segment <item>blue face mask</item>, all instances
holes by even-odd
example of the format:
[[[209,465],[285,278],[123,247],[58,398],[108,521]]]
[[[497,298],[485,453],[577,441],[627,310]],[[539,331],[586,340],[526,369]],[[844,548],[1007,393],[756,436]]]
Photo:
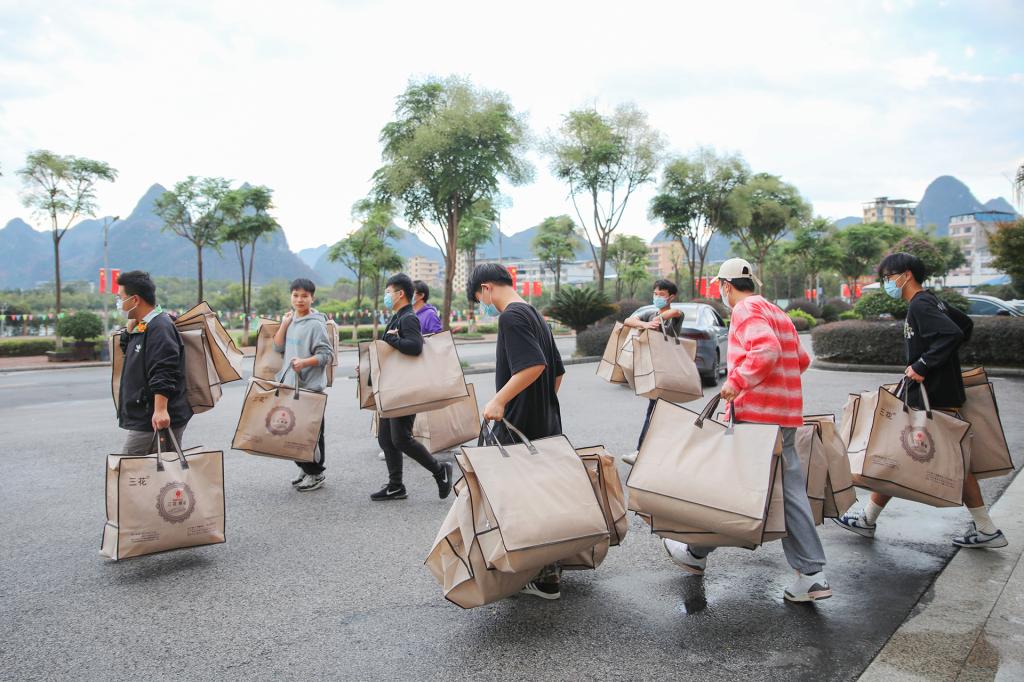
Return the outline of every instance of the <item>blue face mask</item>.
[[[483,294],[483,290],[481,290],[481,301],[479,302],[481,307],[481,315],[489,317],[495,317],[500,314],[496,306],[491,303],[487,303],[483,302],[482,298]]]
[[[659,310],[667,306],[668,304],[667,298],[660,296],[653,296],[653,305],[659,309]]]
[[[393,308],[394,303],[392,294],[388,291],[384,296],[383,303],[384,307],[389,310]]]
[[[893,299],[900,299],[902,296],[900,287],[896,283],[895,279],[886,279],[884,282],[884,290],[887,295]]]

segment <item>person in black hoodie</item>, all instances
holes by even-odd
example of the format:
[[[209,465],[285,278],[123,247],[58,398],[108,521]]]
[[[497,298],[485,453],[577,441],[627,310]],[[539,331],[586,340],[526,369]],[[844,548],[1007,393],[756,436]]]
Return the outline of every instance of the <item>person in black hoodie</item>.
[[[180,335],[172,320],[156,303],[156,287],[148,273],[137,270],[121,273],[117,281],[121,291],[117,306],[128,318],[127,326],[120,331],[120,347],[124,354],[124,364],[120,380],[118,416],[119,426],[130,432],[122,450],[122,454],[141,455],[156,452],[154,433],[170,428],[180,445],[184,430],[193,413],[187,398],[185,375],[185,351]],[[161,447],[168,450],[172,445],[161,435]]]
[[[908,403],[919,410],[924,408],[921,389],[925,390],[932,408],[956,413],[966,400],[958,352],[960,346],[970,338],[974,323],[969,316],[944,302],[920,284],[929,276],[923,262],[913,255],[901,252],[888,255],[880,264],[878,273],[886,294],[895,299],[901,299],[909,303],[904,325],[907,366],[904,373],[910,384],[908,388]],[[972,473],[966,472],[963,490],[963,500],[973,520],[966,532],[951,539],[955,545],[968,548],[1001,548],[1008,544],[1004,535],[991,520],[976,478]],[[874,537],[877,518],[891,497],[873,492],[863,512],[846,514],[835,522],[845,528],[866,537]]]
[[[384,453],[390,479],[382,489],[370,496],[372,501],[383,501],[404,499],[408,496],[403,481],[403,452],[432,473],[438,486],[439,498],[444,499],[450,494],[452,486],[453,466],[451,462],[440,462],[419,442],[413,438],[412,431],[416,414],[402,417],[380,418],[378,428],[378,443]],[[419,320],[412,306],[414,292],[412,280],[405,273],[398,273],[387,280],[383,305],[394,312],[386,326],[382,340],[403,354],[417,356],[421,354],[424,342]]]

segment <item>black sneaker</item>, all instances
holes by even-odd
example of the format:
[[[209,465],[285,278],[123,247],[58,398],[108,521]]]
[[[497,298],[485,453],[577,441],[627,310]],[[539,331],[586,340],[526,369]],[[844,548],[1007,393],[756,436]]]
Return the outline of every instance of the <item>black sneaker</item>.
[[[296,490],[300,492],[310,492],[321,488],[325,482],[325,473],[314,475],[308,474],[303,478],[303,482],[296,487]]]
[[[522,594],[535,596],[547,600],[555,600],[560,599],[560,585],[556,582],[543,582],[531,581],[526,586],[521,589],[520,593]]]
[[[452,489],[453,465],[450,461],[441,463],[442,471],[434,477],[437,482],[440,500],[448,497]]]
[[[379,491],[370,495],[371,501],[378,501],[399,500],[407,498],[406,488],[402,484],[396,485],[388,484]]]

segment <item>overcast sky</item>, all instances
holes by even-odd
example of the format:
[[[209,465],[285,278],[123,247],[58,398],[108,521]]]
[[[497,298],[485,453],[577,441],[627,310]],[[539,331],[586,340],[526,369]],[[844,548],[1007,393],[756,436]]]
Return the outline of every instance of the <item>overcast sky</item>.
[[[369,178],[380,162],[379,130],[392,117],[395,98],[412,78],[460,73],[482,87],[506,92],[538,138],[557,127],[566,111],[591,104],[606,112],[624,100],[637,103],[680,155],[702,144],[741,153],[755,170],[776,173],[796,185],[822,216],[860,215],[862,202],[881,195],[917,200],[934,177],[952,173],[967,183],[982,201],[1011,192],[1006,176],[1024,160],[1024,7],[1020,0],[945,2],[568,2],[218,2],[0,1],[0,226],[17,215],[42,228],[20,204],[17,170],[30,150],[42,148],[105,160],[120,171],[118,182],[99,188],[100,214],[127,214],[152,182],[168,186],[192,173],[269,185],[275,192],[276,213],[294,250],[336,241],[350,230],[349,208],[369,187]],[[564,186],[550,175],[548,160],[532,152],[537,177],[531,185],[505,190],[514,205],[502,216],[505,232],[516,232],[571,209]],[[623,231],[650,237],[659,229],[646,218],[650,188],[635,196],[623,222]]]

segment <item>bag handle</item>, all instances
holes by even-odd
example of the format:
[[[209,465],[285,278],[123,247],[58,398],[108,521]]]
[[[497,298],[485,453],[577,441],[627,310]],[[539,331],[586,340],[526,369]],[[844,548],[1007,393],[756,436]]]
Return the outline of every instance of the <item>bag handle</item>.
[[[661,318],[661,323],[659,327],[664,339],[667,341],[669,340],[669,335],[666,331],[666,320],[663,318]],[[680,341],[679,337],[674,328],[671,335],[674,340],[676,345],[680,345]]]
[[[510,455],[503,445],[494,434],[492,420],[484,419],[482,423],[477,445],[483,447],[488,439],[498,448],[500,454],[507,459]],[[506,428],[522,442],[527,448],[529,454],[534,455],[539,454],[538,450],[528,438],[512,424],[505,419],[503,422]]]
[[[189,469],[189,465],[177,440],[171,428],[163,429],[169,435],[173,448],[177,455],[182,470]],[[150,449],[155,445],[157,458],[156,456],[157,471],[160,472],[164,471],[161,446],[162,439],[159,436],[161,431],[154,431],[153,438]]]
[[[902,398],[904,412],[909,412],[911,409],[908,402],[909,396],[909,391],[911,379],[905,376],[896,387],[895,395]],[[932,411],[926,389],[923,383],[918,383],[927,418],[932,420]]]
[[[715,394],[700,413],[694,423],[699,428],[703,428],[704,421],[712,418],[715,409],[722,399],[720,394]],[[727,433],[732,433],[735,426],[735,407],[733,401],[727,401],[727,405],[729,416],[729,423],[727,427]]]
[[[282,378],[287,375],[288,371],[291,371],[294,376],[293,393],[293,399],[298,400],[300,396],[299,381],[299,374],[290,366],[285,370],[285,374]],[[275,397],[279,396],[280,384],[275,389],[274,393]]]

